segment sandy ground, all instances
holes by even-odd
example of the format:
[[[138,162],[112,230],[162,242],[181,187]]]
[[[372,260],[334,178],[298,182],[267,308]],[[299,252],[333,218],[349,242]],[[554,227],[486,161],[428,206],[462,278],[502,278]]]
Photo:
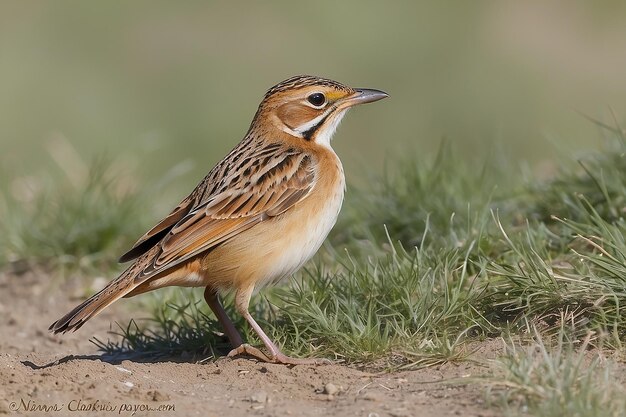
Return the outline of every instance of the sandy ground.
[[[22,275],[0,274],[0,415],[92,416],[126,415],[147,416],[238,416],[245,415],[268,416],[349,416],[381,417],[436,416],[497,416],[498,412],[487,407],[484,400],[484,388],[475,383],[463,385],[449,384],[450,380],[485,374],[489,370],[472,362],[445,365],[421,370],[392,373],[369,372],[342,365],[308,366],[291,367],[260,363],[254,360],[225,358],[197,363],[189,361],[135,361],[103,356],[89,340],[93,335],[104,341],[112,337],[108,332],[113,321],[126,322],[131,316],[127,299],[115,304],[75,333],[62,336],[53,336],[47,332],[48,325],[80,301],[69,295],[68,284],[53,286],[47,283],[45,274],[30,272]],[[494,356],[498,349],[494,343],[485,343],[476,354],[479,360]],[[330,394],[324,392],[324,386],[334,392]]]

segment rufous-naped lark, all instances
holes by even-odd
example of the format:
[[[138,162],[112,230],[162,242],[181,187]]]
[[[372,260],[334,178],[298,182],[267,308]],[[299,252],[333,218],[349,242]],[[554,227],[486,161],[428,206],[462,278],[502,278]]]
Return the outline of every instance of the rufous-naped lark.
[[[294,76],[272,87],[265,95],[243,140],[215,166],[193,191],[166,217],[139,239],[131,249],[120,257],[120,262],[134,261],[119,277],[51,325],[50,330],[55,333],[78,329],[88,320],[121,297],[129,297],[167,286],[205,287],[204,298],[220,322],[233,348],[229,355],[247,354],[265,361],[289,364],[312,363],[317,361],[287,357],[264,332],[247,310],[255,287],[274,282],[293,273],[315,254],[335,223],[342,204],[345,183],[342,165],[330,144],[332,136],[348,109],[355,105],[377,101],[389,96],[382,91],[348,87],[332,80],[311,76]],[[236,308],[258,335],[267,349],[267,354],[245,343],[227,315],[218,297],[221,291],[234,291]]]

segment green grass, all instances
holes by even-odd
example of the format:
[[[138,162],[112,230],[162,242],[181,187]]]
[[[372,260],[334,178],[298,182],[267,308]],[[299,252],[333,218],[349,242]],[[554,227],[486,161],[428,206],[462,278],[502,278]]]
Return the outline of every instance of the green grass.
[[[370,186],[366,188],[349,190],[346,203],[338,224],[329,237],[335,247],[372,250],[372,244],[385,243],[388,234],[393,241],[398,241],[406,247],[419,246],[427,234],[431,243],[443,247],[463,247],[480,235],[485,225],[485,215],[492,207],[499,207],[520,190],[515,188],[516,180],[506,169],[507,161],[499,152],[485,159],[467,159],[454,150],[449,142],[444,141],[433,158],[397,157],[392,168],[388,168],[383,176],[370,178]]]
[[[99,158],[88,163],[81,161],[73,166],[62,166],[63,176],[13,178],[12,181],[0,181],[0,267],[8,268],[19,272],[30,268],[41,267],[52,270],[56,270],[113,271],[118,270],[117,257],[143,234],[155,217],[154,191],[177,176],[175,170],[168,172],[156,183],[141,187],[135,177],[128,173],[120,172],[120,167],[108,158]],[[85,172],[77,166],[90,166]]]
[[[507,345],[507,353],[495,361],[496,376],[488,379],[488,399],[510,416],[527,415],[553,417],[565,416],[588,417],[614,417],[623,416],[626,412],[626,391],[620,382],[620,375],[617,371],[618,364],[597,351],[589,352],[590,343],[588,337],[577,345],[567,338],[565,330],[559,332],[557,337],[547,340],[534,328],[534,340],[523,347],[511,341]]]
[[[587,221],[594,212],[601,218],[610,222],[623,219],[626,214],[626,147],[626,139],[621,131],[616,130],[614,139],[606,142],[605,148],[601,154],[592,154],[583,156],[577,160],[577,170],[570,167],[561,170],[553,180],[546,182],[540,182],[528,185],[528,201],[532,203],[528,214],[532,217],[547,223],[554,221],[553,216],[578,221]]]
[[[111,268],[111,260],[133,236],[140,236],[142,232],[141,215],[142,207],[141,196],[137,191],[125,189],[123,180],[106,172],[110,164],[105,161],[95,161],[86,178],[82,178],[76,183],[67,178],[57,179],[44,178],[33,186],[34,190],[27,201],[22,201],[7,189],[0,210],[1,215],[0,230],[4,238],[0,263],[32,267],[38,265],[57,267],[72,265],[90,265]]]

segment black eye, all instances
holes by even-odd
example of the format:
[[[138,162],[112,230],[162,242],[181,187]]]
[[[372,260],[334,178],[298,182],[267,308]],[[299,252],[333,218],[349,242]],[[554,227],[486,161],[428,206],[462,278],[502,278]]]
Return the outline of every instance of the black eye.
[[[309,102],[315,106],[321,106],[325,103],[326,99],[323,93],[314,93],[310,95],[309,95],[307,99]]]

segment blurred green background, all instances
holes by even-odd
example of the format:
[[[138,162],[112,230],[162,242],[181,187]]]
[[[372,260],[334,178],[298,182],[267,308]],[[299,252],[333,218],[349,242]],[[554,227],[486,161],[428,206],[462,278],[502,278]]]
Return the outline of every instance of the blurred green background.
[[[307,73],[332,78],[353,86],[387,90],[391,99],[354,110],[341,126],[334,144],[347,169],[349,182],[356,182],[364,171],[380,172],[386,158],[410,148],[417,157],[438,147],[443,137],[467,155],[482,154],[498,147],[537,168],[562,150],[577,152],[596,147],[601,137],[596,126],[579,115],[579,111],[614,125],[609,108],[619,117],[626,111],[626,7],[624,2],[542,1],[510,2],[422,1],[202,2],[126,1],[88,2],[3,2],[0,7],[0,161],[4,177],[47,175],[81,159],[87,165],[94,155],[107,154],[122,167],[144,179],[184,162],[183,187],[175,192],[181,198],[245,133],[263,93],[274,84],[294,74]]]

